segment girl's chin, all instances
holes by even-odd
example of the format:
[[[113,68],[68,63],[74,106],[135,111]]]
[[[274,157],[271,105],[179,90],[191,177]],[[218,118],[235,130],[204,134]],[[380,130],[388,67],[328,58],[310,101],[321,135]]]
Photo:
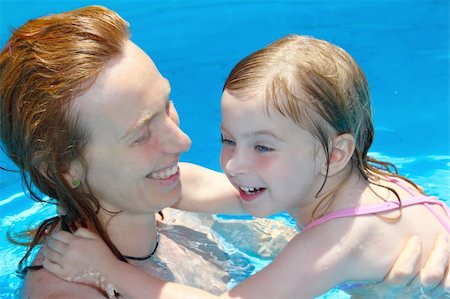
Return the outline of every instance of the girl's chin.
[[[276,213],[276,212],[269,211],[261,209],[257,207],[248,207],[244,202],[244,207],[247,212],[254,217],[259,218],[266,218]]]

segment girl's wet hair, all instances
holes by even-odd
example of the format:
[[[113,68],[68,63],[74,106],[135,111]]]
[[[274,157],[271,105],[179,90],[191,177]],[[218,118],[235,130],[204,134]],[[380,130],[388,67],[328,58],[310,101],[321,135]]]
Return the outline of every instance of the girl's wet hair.
[[[93,196],[86,181],[81,178],[81,187],[73,188],[64,178],[62,174],[69,171],[72,162],[81,163],[85,175],[89,171],[88,166],[83,157],[83,149],[89,141],[89,132],[85,131],[84,122],[79,113],[71,109],[72,101],[89,89],[108,62],[122,55],[124,42],[129,38],[128,24],[117,13],[100,6],[90,6],[62,13],[51,15],[31,20],[13,32],[0,55],[0,135],[3,151],[18,167],[25,185],[33,200],[55,202],[59,210],[64,212],[69,226],[85,226],[101,236],[118,258],[125,260],[108,237],[104,226],[96,214],[101,207],[98,199]],[[34,247],[44,241],[44,237],[56,227],[60,221],[59,216],[45,220],[37,229],[28,231],[31,242],[21,242],[29,245],[29,249],[18,267],[22,268]],[[34,186],[51,199],[46,200]]]
[[[364,179],[369,180],[375,183],[384,175],[398,176],[397,169],[392,163],[380,161],[367,155],[373,141],[374,133],[372,110],[368,82],[362,70],[350,55],[341,48],[326,41],[307,36],[288,35],[255,52],[241,60],[231,71],[224,85],[223,89],[235,95],[245,99],[256,97],[262,98],[265,102],[268,114],[270,107],[275,109],[283,115],[291,119],[302,128],[308,130],[313,136],[319,140],[326,155],[329,164],[331,152],[330,144],[334,137],[347,133],[352,135],[355,140],[355,149],[350,163],[351,169],[356,168]],[[343,186],[352,171],[348,171],[347,177],[338,188],[325,196],[322,201],[325,205],[330,202],[337,190]],[[327,175],[322,186],[326,183]],[[312,215],[318,217],[322,215]]]

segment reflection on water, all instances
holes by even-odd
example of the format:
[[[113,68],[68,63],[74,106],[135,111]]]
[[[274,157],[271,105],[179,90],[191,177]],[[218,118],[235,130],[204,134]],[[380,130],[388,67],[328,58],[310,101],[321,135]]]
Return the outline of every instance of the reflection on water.
[[[165,264],[165,268],[155,269],[161,275],[167,275],[168,269],[177,269],[171,273],[174,281],[183,283],[209,290],[217,294],[224,290],[229,289],[250,275],[258,271],[274,258],[294,235],[295,231],[278,220],[261,219],[248,221],[244,220],[227,220],[209,215],[185,212],[171,209],[167,209],[163,211],[165,218],[164,222],[160,226],[161,240],[166,242],[161,242],[162,248],[158,248],[158,259]],[[235,230],[234,235],[228,232]]]
[[[419,155],[411,157],[395,157],[386,155],[376,152],[371,152],[370,155],[378,159],[391,162],[395,164],[399,171],[399,173],[409,178],[422,187],[427,194],[430,195],[436,196],[448,204],[450,203],[450,155]]]
[[[171,212],[168,208],[164,212],[165,217],[164,221],[158,224],[160,236],[160,241],[156,254],[150,259],[143,261],[131,261],[132,263],[148,273],[167,281],[171,281],[204,289],[212,293],[219,295],[227,290],[227,285],[230,280],[229,269],[234,266],[229,256],[222,248],[219,236],[207,226],[203,225],[193,227],[187,226],[193,222],[183,223],[184,218],[195,219],[197,214],[181,212]]]

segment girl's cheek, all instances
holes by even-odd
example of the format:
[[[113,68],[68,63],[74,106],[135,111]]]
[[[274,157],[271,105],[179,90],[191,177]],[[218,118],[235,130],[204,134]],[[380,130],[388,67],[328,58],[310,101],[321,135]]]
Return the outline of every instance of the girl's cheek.
[[[276,159],[273,158],[275,157],[264,156],[260,156],[256,158],[254,162],[254,165],[259,171],[263,171],[271,169],[276,168],[277,165],[281,167],[282,165],[278,163]]]

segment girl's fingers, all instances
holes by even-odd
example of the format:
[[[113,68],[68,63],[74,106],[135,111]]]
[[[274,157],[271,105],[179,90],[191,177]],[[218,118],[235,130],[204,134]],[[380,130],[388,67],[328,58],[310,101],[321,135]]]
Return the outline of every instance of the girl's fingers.
[[[420,266],[422,248],[422,244],[421,240],[418,236],[414,236],[409,239],[405,248],[386,277],[385,276],[384,282],[393,285],[400,287],[404,286],[410,283],[414,283],[414,278],[416,275]]]
[[[73,235],[79,237],[81,237],[91,239],[99,239],[99,238],[96,234],[92,232],[87,229],[83,228],[80,228],[76,230]]]
[[[42,253],[45,259],[53,263],[57,263],[59,264],[62,258],[62,254],[57,251],[53,250],[50,248],[46,246],[43,246],[41,249],[41,253]]]
[[[63,253],[66,248],[68,244],[60,241],[56,239],[54,239],[50,237],[46,240],[45,247],[46,247],[51,250],[59,253]]]
[[[74,235],[71,233],[64,231],[59,231],[55,233],[52,233],[49,237],[49,238],[65,243],[69,243],[74,239]]]
[[[43,267],[48,271],[55,275],[68,281],[70,281],[69,277],[64,269],[61,265],[57,264],[46,258],[44,258],[42,264]]]

